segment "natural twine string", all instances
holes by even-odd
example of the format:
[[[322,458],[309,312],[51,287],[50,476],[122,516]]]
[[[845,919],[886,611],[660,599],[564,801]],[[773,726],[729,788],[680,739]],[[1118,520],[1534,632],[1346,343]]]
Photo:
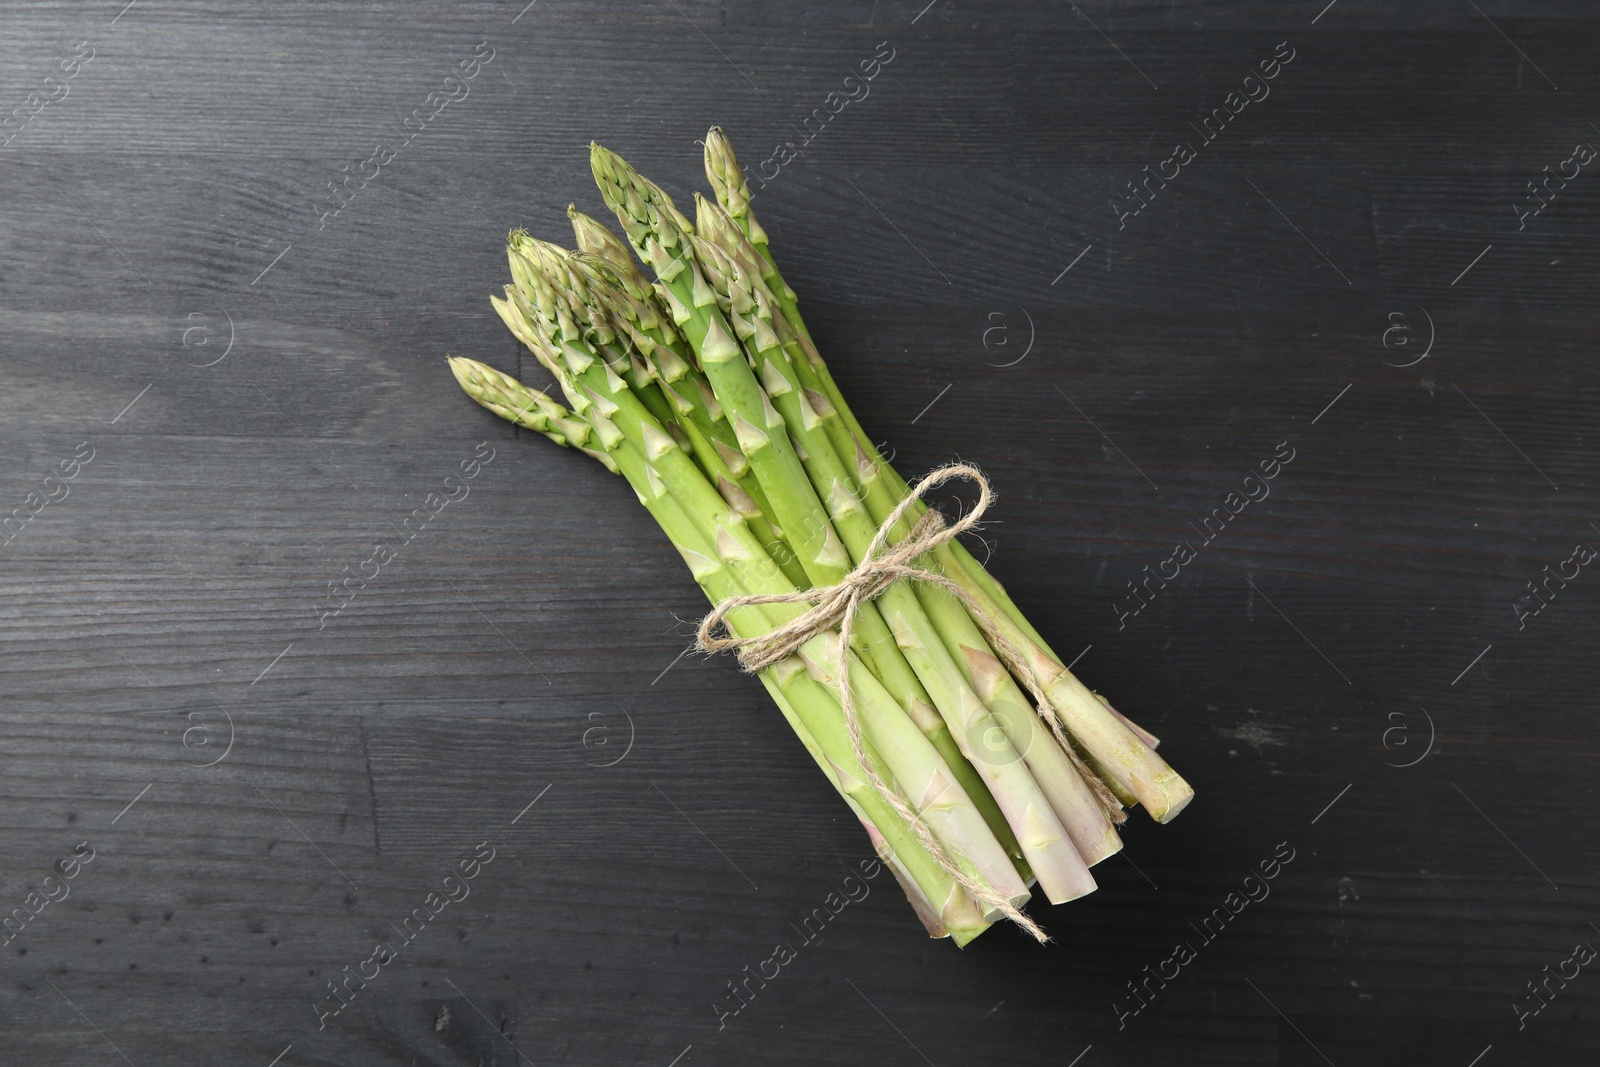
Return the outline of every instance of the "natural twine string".
[[[1121,807],[1104,783],[1082,761],[1069,742],[1059,717],[1030,661],[1001,633],[986,607],[945,575],[913,565],[915,559],[976,525],[993,500],[991,485],[980,471],[965,464],[950,464],[924,476],[883,522],[859,565],[837,584],[784,594],[759,594],[727,598],[702,620],[697,635],[697,646],[709,653],[734,648],[745,671],[756,672],[793,654],[806,642],[837,627],[839,699],[855,757],[872,786],[912,828],[930,854],[974,900],[1005,915],[1042,943],[1048,939],[1042,930],[983,879],[960,868],[937,841],[926,821],[881,778],[867,757],[848,675],[848,659],[854,619],[862,604],[873,599],[898,580],[911,579],[939,587],[960,599],[1002,662],[1026,686],[1057,741],[1114,823],[1126,819]],[[957,477],[977,483],[980,496],[975,506],[954,525],[947,525],[939,511],[930,508],[896,545],[886,545],[892,532],[929,490]],[[757,637],[717,636],[731,612],[741,607],[777,603],[808,603],[813,606],[787,624]]]

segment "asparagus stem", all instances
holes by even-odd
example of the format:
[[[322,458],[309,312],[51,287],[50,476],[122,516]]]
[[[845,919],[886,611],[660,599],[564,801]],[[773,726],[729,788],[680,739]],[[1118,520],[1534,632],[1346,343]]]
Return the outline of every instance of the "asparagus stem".
[[[616,213],[637,253],[653,266],[669,299],[679,330],[693,347],[701,367],[734,428],[743,451],[774,508],[776,519],[814,586],[834,585],[848,575],[851,560],[789,436],[806,432],[800,421],[784,418],[756,378],[696,254],[692,226],[677,210],[668,196],[607,149],[591,145],[591,165],[605,201]],[[965,710],[956,697],[936,702],[923,686],[930,680],[916,672],[876,604],[863,603],[854,620],[864,653],[878,678],[922,724],[928,721],[922,710],[934,706],[949,720],[977,719],[985,713],[975,695]],[[1030,810],[1020,782],[1010,803],[1015,819],[1006,819],[1006,803],[993,795],[995,783],[984,777],[988,790],[969,778],[964,784],[997,835],[1032,865],[1029,848],[1016,839],[1019,826],[1038,837],[1037,852],[1049,854],[1051,811]],[[1072,872],[1066,855],[1057,855],[1062,874],[1052,878],[1046,893],[1067,899],[1093,888],[1086,871]],[[963,775],[959,736],[947,762],[955,774]]]
[[[889,868],[930,937],[937,939],[949,936],[949,930],[922,889],[911,879],[893,851],[872,822],[858,813],[861,823],[869,838],[880,861]]]
[[[1003,602],[993,599],[990,589],[1004,590],[958,540],[952,540],[933,552],[938,569],[974,598],[1012,646],[1028,655],[1037,665],[1047,694],[1069,734],[1065,740],[1123,806],[1131,806],[1145,800],[1152,817],[1163,823],[1176,816],[1194,795],[1192,789],[1154,753],[1146,732],[1098,698],[1117,720],[1110,723],[1098,708],[1086,706],[1066,679],[1077,680],[1036,636],[1036,632],[1008,598]],[[907,490],[903,479],[873,451],[865,461],[881,471],[881,483],[889,492],[903,495]],[[1064,817],[1077,842],[1081,831],[1093,828]],[[1136,777],[1152,784],[1143,789],[1135,787]],[[863,454],[873,446],[862,443]],[[1013,695],[1021,692],[1012,682]]]
[[[959,785],[948,776],[944,763],[856,655],[847,656],[849,679],[862,704],[863,750],[869,742],[902,789],[901,797],[924,820],[960,868],[1006,897],[1015,907],[1029,896],[1005,852]],[[712,603],[756,591],[790,591],[772,566],[762,567],[747,554],[730,549],[731,534],[739,518],[724,506],[694,469],[666,478],[644,456],[635,437],[628,434],[611,451],[638,493],[684,556]],[[795,656],[770,668],[773,679],[820,747],[827,753],[841,779],[852,779],[852,796],[871,797],[893,814],[858,763],[837,700],[838,635],[832,632],[814,638]],[[952,930],[965,925],[963,898],[952,899],[951,888],[924,870],[927,881],[919,881],[930,900],[942,901],[942,917]],[[788,604],[749,609],[735,624],[741,632],[765,632],[799,613]],[[897,847],[913,870],[924,866],[906,843]],[[881,832],[892,832],[897,824],[872,812]],[[775,576],[761,583],[760,574]]]
[[[1193,799],[1193,789],[1116,714],[1100,701],[1039,641],[1013,604],[1010,612],[988,592],[993,579],[986,583],[976,576],[983,568],[958,541],[951,541],[934,552],[943,573],[978,601],[1003,637],[1026,656],[1067,729],[1092,759],[1091,766],[1105,779],[1115,782],[1123,793],[1135,797],[1158,823],[1170,822]],[[905,485],[896,472],[879,458],[863,433],[857,439],[893,490],[903,493]],[[848,407],[828,376],[822,378],[842,416],[848,414]]]
[[[901,874],[910,879],[939,917],[939,923],[963,944],[989,926],[951,876],[928,854],[899,814],[868,783],[847,742],[841,747],[842,719],[827,689],[808,677],[799,663],[785,670],[781,666],[762,672],[763,682],[783,697],[782,708],[794,714],[797,733],[847,799],[890,845]],[[696,493],[688,493],[703,506],[726,511],[697,526],[643,457],[634,438],[614,438],[610,453],[591,453],[618,461],[639,497],[680,550],[713,603],[745,592],[734,571],[717,559],[719,546],[707,540],[702,525],[714,525],[719,535],[739,522],[701,479]],[[923,812],[939,835],[987,857],[987,867],[1015,877],[997,841],[982,842],[987,831],[980,820],[959,813],[966,800],[954,786],[940,789],[938,760],[922,752],[919,767],[915,730],[888,730],[901,764],[897,772],[925,782],[923,798],[931,810]],[[469,360],[455,360],[451,367],[469,395],[505,418],[538,423],[539,401],[555,403],[510,377]],[[740,608],[734,625],[759,631],[772,628],[771,608]],[[982,874],[979,864],[966,862],[966,853],[958,852],[970,874]],[[875,760],[874,741],[863,739],[863,749]],[[1026,889],[1009,886],[1015,896],[1026,899]],[[906,752],[898,746],[909,737],[915,737]]]
[[[768,669],[757,675],[821,769],[857,815],[880,860],[889,867],[931,938],[954,936],[962,946],[990,926],[957,882],[932,858],[901,815],[887,804],[861,775],[844,772],[823,752]],[[881,767],[881,760],[869,747],[868,756]]]
[[[675,270],[662,275],[679,308],[703,298],[678,324],[693,348],[734,428],[741,450],[772,507],[773,516],[810,581],[816,584],[836,583],[847,571],[848,558],[815,501],[795,491],[798,485],[807,485],[777,411],[765,400],[692,260],[672,259]],[[862,643],[857,649],[877,669],[878,650],[888,647],[893,639],[874,611],[864,613],[868,618],[862,629]],[[684,251],[688,251],[681,233],[667,235]],[[652,236],[651,240],[659,250],[661,244]],[[597,148],[595,159],[604,159]]]
[[[1139,801],[1158,823],[1170,822],[1193,799],[1193,789],[1124,720],[1091,692],[1045,647],[1031,636],[1032,628],[1017,620],[1021,612],[1009,610],[989,593],[988,584],[975,577],[983,569],[958,541],[951,541],[935,553],[944,573],[978,601],[1003,638],[1024,654],[1067,729],[1082,747],[1096,772]],[[905,485],[886,463],[881,468],[891,487]]]
[[[816,430],[821,416],[794,386],[794,372],[784,351],[774,347],[771,315],[756,303],[765,299],[765,286],[739,284],[736,264],[725,260],[720,246],[703,247],[697,238],[689,238],[698,250],[702,267],[736,333],[740,336],[768,395],[788,425],[817,498],[828,500],[828,514],[856,564],[861,563],[878,527],[865,518],[850,475],[826,436]],[[969,793],[979,797],[993,795],[983,776],[972,766],[967,738],[987,735],[989,725],[981,720],[960,725],[960,742],[942,712],[972,713],[981,701],[961,698],[952,664],[940,661],[928,636],[915,595],[903,586],[892,586],[879,597],[880,608],[912,675],[897,670],[893,678],[880,673],[887,687],[899,697]],[[984,804],[979,804],[1003,842],[1009,842],[1019,820],[1008,818],[998,803]],[[697,197],[697,220],[709,210],[727,221],[718,208]],[[937,690],[944,696],[932,706],[922,697]],[[999,753],[985,753],[992,762],[1009,762]],[[1025,854],[1019,843],[1012,850],[1014,855]],[[895,621],[909,615],[913,623]],[[1025,879],[1030,871],[1019,868]]]
[[[681,447],[666,433],[579,329],[569,307],[583,302],[583,278],[569,271],[553,286],[535,270],[517,278],[533,299],[519,301],[515,308],[530,320],[514,332],[525,340],[531,338],[542,361],[562,368],[560,379],[569,395],[586,399],[588,418],[599,439],[618,461],[637,451],[648,459],[644,474],[629,477],[643,501],[650,495],[677,499],[699,523],[707,553],[694,549],[684,555],[693,568],[721,575],[725,564],[758,591],[794,591],[752,535],[742,517],[728,508]],[[1004,900],[1005,914],[1034,931],[1038,930],[1014,909],[1028,894],[1003,849],[968,796],[950,777],[942,760],[856,654],[847,657],[849,683],[863,698],[863,725],[933,833],[954,854],[953,861],[972,880],[988,886]],[[786,690],[805,672],[818,673],[836,689],[839,681],[818,670],[818,659],[838,663],[838,636],[823,633],[801,650],[811,659],[803,665],[797,661],[781,682]],[[558,273],[564,266],[559,260],[540,260],[542,269]]]
[[[863,822],[882,860],[889,864],[933,936],[952,936],[963,946],[989,926],[951,876],[927,852],[903,818],[870,786],[849,748],[825,752],[778,683],[775,670],[765,670],[759,675],[812,757]],[[482,364],[467,359],[451,359],[450,366],[459,383],[472,398],[501,417],[545,434],[560,444],[567,445],[567,435],[545,432],[550,417],[567,420],[570,435],[582,437],[588,434],[587,425],[540,392]],[[641,499],[666,528],[680,519],[658,515],[663,505],[650,500],[648,474],[641,479],[637,465],[633,477]],[[586,450],[617,473],[617,463],[608,453]],[[862,745],[870,760],[881,763],[869,740]],[[826,698],[820,707],[808,710],[828,714]],[[706,588],[713,602],[720,599],[714,590]],[[814,691],[806,699],[816,702]]]
[[[890,868],[931,938],[949,937],[948,928],[929,896],[878,824],[882,822],[904,848],[910,841],[909,855],[920,856],[931,864],[924,880],[933,884],[948,883],[948,889],[957,885],[947,872],[931,862],[931,857],[921,845],[909,837],[910,829],[899,814],[882,802],[876,791],[867,791],[862,776],[843,775],[823,751],[779,685],[772,670],[764,669],[757,675],[782,714],[824,775],[856,815],[867,834],[879,859]],[[867,811],[875,800],[877,811],[876,818]],[[870,748],[864,745],[864,751],[881,766]],[[983,922],[974,909],[972,919]]]
[[[700,389],[683,342],[658,311],[654,294],[638,273],[625,246],[597,221],[569,209],[580,243],[606,250],[604,255],[579,253],[568,260],[590,283],[589,293],[626,329],[640,356],[629,365],[651,367],[655,386],[669,401],[676,416],[651,409],[658,419],[676,421],[691,442],[691,453],[725,498],[751,522],[752,529],[771,552],[782,544],[782,530],[772,523],[773,510],[726,420],[709,406],[710,391]],[[792,552],[778,552],[777,562],[791,580],[804,585],[804,572]],[[615,257],[626,259],[626,269],[616,266]]]
[[[1041,886],[1052,903],[1060,903],[1094,890],[1094,881],[1047,799],[988,708],[962,676],[910,585],[901,581],[882,590],[876,601],[904,656],[930,695],[964,761],[970,761],[1000,806]],[[764,288],[758,278],[742,276],[737,265],[715,247],[691,237],[710,285],[728,301],[727,313],[804,456],[802,463],[818,495],[828,497],[833,522],[856,565],[864,562],[876,541],[878,525],[868,518],[863,503],[850,487],[852,481],[801,392],[772,326]],[[720,212],[700,201],[702,211]]]
[[[896,875],[916,913],[931,937],[938,938],[948,936],[948,930],[940,919],[925,891],[912,880],[908,883],[901,874],[893,848],[859,801],[848,788],[795,711],[769,670],[763,669],[757,675],[782,714],[824,775],[856,815],[869,837],[880,860],[896,866]],[[853,784],[861,779],[850,779]]]
[[[1092,866],[1123,847],[1105,806],[1056,739],[1050,736],[1031,705],[994,653],[962,603],[945,590],[920,583],[913,594],[921,604],[912,629],[933,632],[947,653],[939,669],[960,669],[966,683],[996,715],[1001,729],[998,741],[974,762],[1008,763],[1020,753],[1052,810],[1085,863]],[[697,197],[697,227],[715,245],[709,257],[719,269],[713,282],[725,288],[743,276],[748,280],[740,304],[751,316],[743,320],[729,298],[735,326],[754,345],[756,362],[770,361],[772,368],[763,370],[782,392],[778,402],[787,422],[797,430],[808,454],[827,460],[828,468],[818,475],[816,458],[806,463],[820,492],[828,479],[832,498],[865,505],[870,518],[864,536],[857,525],[857,536],[869,541],[905,494],[894,495],[874,464],[857,462],[847,471],[842,455],[861,456],[854,439],[842,426],[832,404],[816,390],[817,381],[806,358],[791,358],[793,343],[774,350],[773,343],[791,332],[786,321],[765,311],[769,291],[754,279],[760,257],[723,209]],[[847,520],[835,519],[858,563],[861,547],[846,532]],[[979,730],[967,730],[966,737],[989,737],[989,723]],[[910,531],[902,522],[891,532],[898,540]],[[789,389],[790,378],[803,388]],[[757,332],[755,323],[769,328]]]
[[[1024,653],[1044,684],[1045,693],[1064,718],[1064,724],[1102,770],[1141,802],[1157,822],[1171,821],[1193,797],[1193,789],[1116,714],[1110,711],[1059,662],[999,586],[958,542],[951,542],[935,553],[948,576],[990,611],[1003,638]],[[748,187],[721,130],[713,130],[706,142],[707,172],[727,212],[748,237],[764,265],[764,279],[785,320],[792,327],[824,393],[855,438],[867,462],[877,467],[897,499],[904,497],[908,486],[878,454],[845,400],[807,330],[793,290],[784,283],[768,247],[766,236],[750,212]]]
[[[818,585],[836,582],[848,571],[848,557],[813,494],[797,492],[800,486],[810,487],[781,418],[761,390],[688,245],[691,225],[679,215],[666,194],[634,172],[623,160],[596,144],[591,147],[591,165],[606,202],[615,210],[637,252],[652,265],[668,295],[677,326],[692,347],[749,460],[808,576]]]

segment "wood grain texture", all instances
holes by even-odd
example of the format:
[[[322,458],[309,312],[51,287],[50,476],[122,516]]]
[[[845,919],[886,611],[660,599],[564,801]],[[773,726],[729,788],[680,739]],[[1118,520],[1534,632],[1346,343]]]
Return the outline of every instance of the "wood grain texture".
[[[96,856],[0,950],[0,1061],[65,1065],[952,1064],[1152,1065],[1591,1064],[1600,1050],[1600,977],[1581,974],[1519,1031],[1513,1006],[1580,941],[1600,939],[1594,695],[1600,579],[1586,570],[1520,629],[1513,606],[1528,584],[1600,534],[1594,463],[1600,179],[1585,171],[1521,229],[1512,206],[1594,128],[1600,17],[1585,4],[903,3],[166,4],[0,4],[0,113],[21,105],[86,41],[95,55],[0,151],[0,515],[20,506],[63,461],[92,448],[66,495],[0,541],[0,916],[14,913],[81,841]],[[870,849],[761,691],[725,661],[681,655],[703,601],[678,559],[618,479],[475,408],[444,370],[448,352],[540,379],[489,310],[509,227],[560,239],[568,202],[600,214],[583,146],[601,139],[682,198],[702,182],[695,140],[712,121],[727,127],[752,170],[785,141],[803,150],[756,194],[776,251],[847,394],[907,475],[959,455],[994,477],[993,570],[1084,678],[1157,733],[1199,798],[1173,826],[1134,817],[1092,897],[1032,911],[1056,939],[1045,949],[998,929],[963,951],[924,938],[897,890],[881,878],[808,944],[796,929]],[[1126,626],[1127,592],[1284,441],[1293,463]],[[483,41],[494,58],[342,211],[328,217],[327,183],[363,159]],[[1281,841],[1296,851],[1270,891],[1209,940],[1196,928]],[[804,144],[799,125],[881,41],[895,49],[870,91]],[[469,893],[405,940],[397,928],[481,842],[495,851]],[[1212,141],[1193,128],[1286,40],[1295,57]],[[713,1003],[780,941],[801,945],[796,959],[721,1028]],[[408,537],[404,520],[464,459],[492,448],[469,493]],[[1198,956],[1121,1027],[1113,1003],[1183,940]],[[1181,140],[1200,150],[1135,216],[1112,204]],[[384,940],[397,956],[320,1029],[318,1002]],[[399,558],[331,618],[327,586],[388,542]]]

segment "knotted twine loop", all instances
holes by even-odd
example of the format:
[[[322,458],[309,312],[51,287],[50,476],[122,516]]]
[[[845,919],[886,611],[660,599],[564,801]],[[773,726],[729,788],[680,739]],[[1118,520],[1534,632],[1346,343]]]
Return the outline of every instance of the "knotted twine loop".
[[[727,598],[702,620],[697,635],[697,647],[710,653],[734,648],[745,671],[755,672],[783,660],[813,638],[837,627],[840,633],[837,672],[841,708],[856,759],[876,791],[910,825],[932,857],[976,901],[1006,916],[1042,943],[1048,939],[1041,929],[982,879],[963,871],[934,837],[926,821],[881,778],[867,758],[847,670],[854,619],[862,604],[904,578],[933,584],[958,598],[1006,667],[1028,687],[1040,715],[1113,822],[1121,823],[1126,817],[1111,791],[1082,761],[1068,741],[1058,714],[1031,664],[999,630],[986,607],[946,576],[912,565],[912,561],[976,525],[994,498],[990,484],[980,470],[965,464],[949,464],[925,476],[896,507],[879,528],[860,564],[837,584],[784,594],[758,594]],[[979,487],[979,501],[963,518],[948,526],[939,511],[929,508],[896,545],[886,546],[892,532],[929,490],[957,477],[971,481]],[[777,603],[810,603],[811,607],[792,621],[768,633],[750,637],[716,635],[730,613],[741,607]]]

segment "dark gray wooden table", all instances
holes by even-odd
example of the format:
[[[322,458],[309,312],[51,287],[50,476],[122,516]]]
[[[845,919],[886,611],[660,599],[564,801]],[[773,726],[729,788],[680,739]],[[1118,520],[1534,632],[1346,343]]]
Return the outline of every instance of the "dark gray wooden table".
[[[1596,340],[1600,13],[1581,3],[937,3],[188,3],[7,3],[0,20],[0,420],[0,737],[0,1062],[57,1065],[569,1064],[1556,1065],[1596,1063],[1600,978],[1575,961],[1600,940],[1595,821],[1597,625]],[[584,145],[601,139],[683,198],[701,182],[696,139],[717,121],[757,173],[760,215],[849,396],[908,476],[956,456],[982,464],[998,486],[992,567],[1081,676],[1157,733],[1199,798],[1166,828],[1136,814],[1091,898],[1031,911],[1056,939],[1046,948],[999,928],[964,950],[926,939],[886,877],[807,943],[796,930],[871,850],[759,688],[725,661],[681,655],[703,602],[677,557],[623,485],[588,460],[500,423],[458,393],[442,357],[465,354],[540,379],[490,310],[509,227],[562,239],[568,201],[600,213]],[[1287,449],[1294,459],[1212,539],[1201,525],[1260,463]],[[797,955],[734,1016],[728,990],[782,941]],[[1294,857],[1227,925],[1205,922],[1275,853]],[[404,520],[476,454],[470,489],[424,524]],[[1128,592],[1183,542],[1197,555],[1144,602]],[[330,584],[362,572],[371,580],[334,616]],[[865,94],[845,76],[887,55]]]

